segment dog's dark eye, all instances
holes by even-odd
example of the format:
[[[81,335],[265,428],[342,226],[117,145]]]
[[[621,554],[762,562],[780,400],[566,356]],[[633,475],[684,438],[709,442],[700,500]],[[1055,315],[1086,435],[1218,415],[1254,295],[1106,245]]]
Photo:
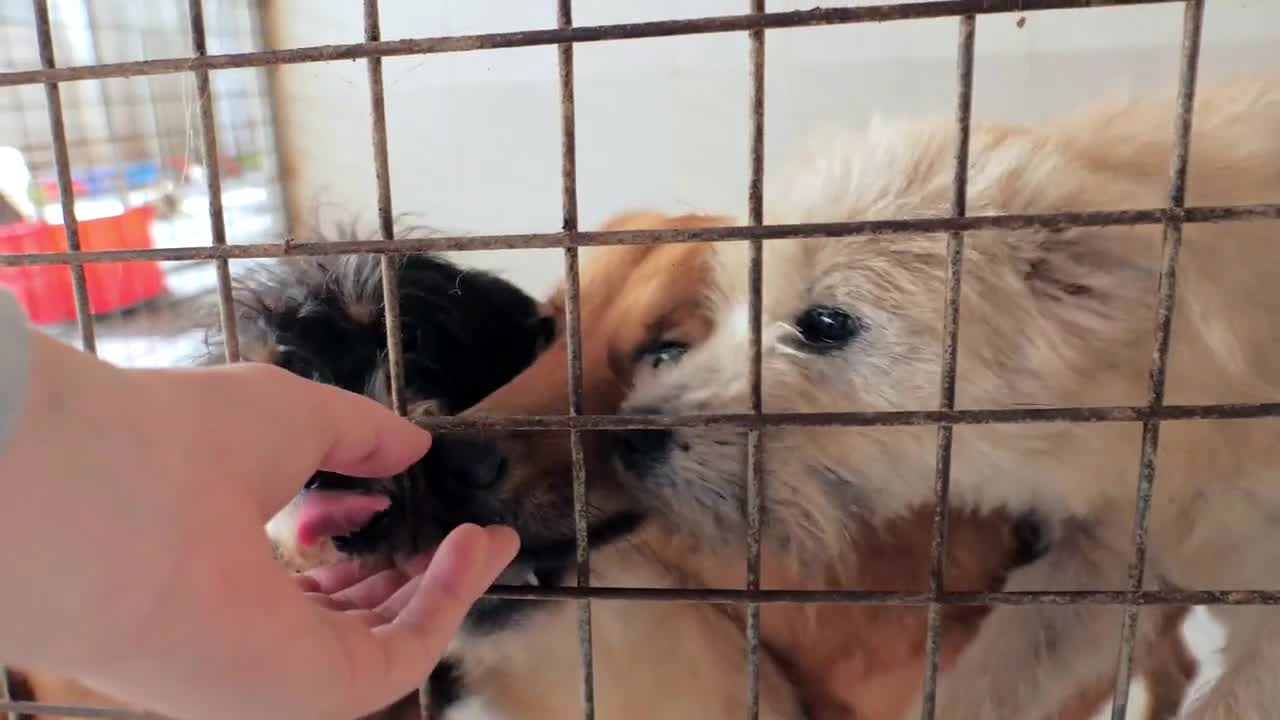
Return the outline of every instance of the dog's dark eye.
[[[656,369],[667,363],[678,361],[688,350],[688,344],[677,341],[661,341],[640,349],[636,354],[636,360],[638,364],[645,366],[649,369]]]
[[[805,310],[795,319],[795,327],[807,345],[814,351],[822,352],[840,349],[850,343],[861,334],[863,327],[860,320],[841,308],[825,305],[814,305]]]

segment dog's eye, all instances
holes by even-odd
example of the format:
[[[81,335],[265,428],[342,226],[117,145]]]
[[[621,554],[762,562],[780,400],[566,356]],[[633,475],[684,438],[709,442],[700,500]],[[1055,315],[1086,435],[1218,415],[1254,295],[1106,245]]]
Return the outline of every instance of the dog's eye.
[[[644,366],[648,369],[655,370],[667,363],[678,361],[688,350],[688,344],[677,341],[662,341],[640,349],[636,354],[637,364]]]
[[[814,351],[821,352],[836,350],[846,346],[861,334],[863,326],[860,320],[841,308],[827,305],[814,305],[805,310],[795,319],[795,327],[807,345]]]

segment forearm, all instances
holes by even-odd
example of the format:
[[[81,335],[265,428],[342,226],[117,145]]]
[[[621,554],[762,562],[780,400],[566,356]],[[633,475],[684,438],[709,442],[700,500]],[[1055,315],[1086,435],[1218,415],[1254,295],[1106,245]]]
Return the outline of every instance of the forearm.
[[[13,582],[6,588],[6,616],[0,619],[0,660],[53,665],[79,652],[79,638],[49,636],[43,620],[51,616],[83,611],[84,596],[59,591],[66,579],[60,574],[65,568],[83,574],[92,570],[75,570],[73,563],[50,539],[77,538],[80,528],[99,514],[110,512],[114,497],[94,490],[111,490],[120,462],[107,453],[114,448],[119,454],[132,450],[125,441],[129,434],[115,431],[128,423],[108,411],[122,404],[121,396],[139,398],[119,386],[119,370],[29,327],[10,296],[0,291],[0,385],[3,389],[0,417],[4,424],[0,447],[0,564]],[[68,551],[86,558],[101,554],[105,535],[77,541]]]
[[[112,411],[131,399],[118,386],[126,373],[30,327],[11,296],[0,290],[0,488],[6,505],[12,505],[24,496],[34,476],[45,482],[71,480],[66,464],[80,454],[71,450],[98,451],[99,431],[110,433],[119,430]],[[84,470],[89,463],[80,460],[78,470]],[[24,480],[9,482],[18,476],[25,476]]]

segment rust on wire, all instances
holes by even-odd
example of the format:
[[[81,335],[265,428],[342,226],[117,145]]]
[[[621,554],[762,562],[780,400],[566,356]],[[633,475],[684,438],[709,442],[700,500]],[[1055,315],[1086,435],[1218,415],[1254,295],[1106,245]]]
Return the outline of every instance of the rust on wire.
[[[946,605],[972,606],[979,605],[1119,605],[1164,606],[1205,605],[1280,605],[1280,591],[1246,590],[1144,591],[945,592],[936,598],[930,593],[842,590],[805,590],[679,589],[609,587],[576,588],[571,587],[493,586],[485,595],[492,597],[534,600],[589,598],[614,600],[726,604],[758,603],[763,604],[843,604],[925,606],[934,602]]]
[[[568,42],[557,45],[560,101],[562,209],[562,232],[571,239],[578,233],[578,201],[576,185],[576,117],[573,44]],[[570,245],[564,248],[566,330],[569,398],[569,417],[575,418],[583,415],[583,367],[581,341],[581,304],[578,247]],[[581,432],[572,428],[569,436],[572,474],[573,505],[575,524],[576,577],[578,588],[590,588],[589,540],[586,467]],[[577,605],[577,630],[581,668],[581,700],[585,720],[595,720],[594,665],[590,600],[582,598]],[[572,30],[572,0],[557,0],[557,29]]]
[[[902,411],[874,411],[767,413],[717,413],[682,415],[491,416],[443,416],[418,419],[423,427],[437,432],[539,430],[614,430],[692,428],[734,428],[746,430],[769,427],[899,427],[946,424],[953,425],[975,425],[1041,423],[1139,422],[1154,418],[1165,420],[1212,420],[1280,417],[1280,403],[1251,404],[1167,405],[1154,410],[1148,406],[1102,406]]]
[[[49,68],[0,73],[0,87],[75,80],[132,77],[183,72],[195,69],[215,70],[386,57],[474,51],[489,49],[524,47],[772,29],[866,23],[1006,13],[1025,13],[1048,10],[1166,4],[1182,0],[938,0],[931,2],[895,3],[684,19],[468,35],[460,35],[319,46],[195,57],[148,60],[62,68]]]
[[[372,149],[375,172],[379,233],[383,241],[395,240],[390,180],[382,61],[381,57],[370,57],[367,66],[370,95]],[[398,265],[393,254],[385,254],[379,259],[382,282],[389,382],[393,409],[403,416],[406,412],[401,334]],[[363,0],[365,39],[370,42],[380,40],[379,0]]]
[[[934,717],[942,608],[952,605],[1108,605],[1125,607],[1111,716],[1124,717],[1140,607],[1193,605],[1280,605],[1280,591],[1142,591],[1160,421],[1280,417],[1280,403],[1168,406],[1163,402],[1178,257],[1185,223],[1280,219],[1280,204],[1185,208],[1186,175],[1204,0],[960,0],[766,12],[764,0],[750,0],[748,14],[574,27],[570,0],[558,0],[555,29],[382,41],[377,0],[364,0],[364,43],[209,55],[201,0],[189,0],[193,57],[57,68],[47,0],[33,0],[41,60],[37,69],[0,73],[0,88],[44,83],[68,243],[67,252],[0,255],[0,266],[70,265],[83,345],[91,353],[96,346],[83,265],[87,263],[215,259],[223,329],[230,361],[238,355],[228,262],[233,259],[356,254],[381,254],[392,403],[403,413],[403,367],[396,254],[435,251],[554,248],[564,249],[570,412],[562,417],[427,417],[421,424],[437,431],[560,430],[570,433],[578,569],[576,587],[493,587],[489,596],[577,601],[584,717],[595,718],[591,599],[731,604],[746,607],[748,718],[758,718],[760,613],[765,604],[845,603],[926,607],[929,611],[923,718]],[[970,217],[966,205],[976,15],[1072,8],[1162,4],[1185,2],[1183,48],[1168,203],[1160,208]],[[941,17],[959,18],[956,115],[957,139],[951,216],[782,225],[764,225],[765,30]],[[1139,406],[955,409],[963,235],[969,231],[1163,224],[1165,236],[1148,404]],[[728,32],[747,32],[750,43],[750,176],[748,186],[748,225],[737,227],[599,232],[578,231],[573,43]],[[396,238],[393,223],[382,57],[549,45],[557,45],[561,107],[562,231],[556,233]],[[946,235],[948,264],[939,408],[931,411],[765,413],[762,400],[763,241],[800,237],[893,236],[910,233]],[[943,584],[953,428],[958,425],[1041,422],[1141,422],[1144,429],[1134,527],[1134,556],[1127,590],[1062,592],[947,592]],[[583,408],[579,247],[722,241],[748,241],[750,412],[675,416],[586,416]],[[761,564],[764,494],[765,428],[816,426],[883,427],[937,425],[936,500],[927,593],[826,590],[761,590]],[[223,214],[216,128],[209,74],[213,70],[353,59],[367,59],[380,240],[364,242],[228,244]],[[581,433],[592,430],[723,426],[746,431],[747,553],[745,589],[600,588],[590,586],[586,471]],[[195,72],[208,177],[212,242],[209,246],[82,252],[58,82],[185,72]],[[0,712],[88,717],[146,718],[133,711],[15,701],[4,691]],[[425,717],[426,691],[419,695]]]
[[[1280,204],[1258,204],[1252,205],[1195,207],[1178,210],[1160,208],[1023,214],[895,219],[656,230],[596,231],[406,238],[392,240],[273,243],[122,250],[49,253],[0,253],[0,266],[19,266],[147,260],[178,261],[225,258],[238,259],[364,254],[438,252],[505,249],[530,249],[760,240],[776,240],[803,237],[884,236],[961,231],[1038,229],[1061,230],[1070,228],[1148,225],[1164,224],[1175,217],[1183,224],[1280,219]]]
[[[370,57],[367,62],[367,73],[370,95],[371,146],[375,175],[377,214],[380,239],[385,241],[395,240],[390,181],[382,57]],[[383,254],[380,258],[380,274],[382,285],[384,328],[387,353],[387,369],[391,406],[401,416],[407,413],[404,374],[398,266],[395,255]],[[366,41],[375,42],[381,39],[379,0],[364,0],[363,7],[364,36]],[[429,720],[430,694],[428,679],[424,678],[417,691],[419,718]],[[286,245],[293,245],[287,237]]]
[[[960,17],[957,51],[957,86],[954,165],[951,210],[953,216],[962,217],[966,214],[976,21],[973,15]],[[959,335],[959,312],[963,266],[964,235],[961,230],[948,233],[943,340],[939,400],[939,410],[955,410],[957,363]],[[954,427],[949,424],[939,424],[937,431],[934,490],[935,503],[932,527],[929,574],[929,591],[932,598],[940,598],[944,590],[944,572]],[[943,605],[932,601],[928,607],[924,683],[921,711],[921,720],[933,720],[935,713]]]
[[[1175,209],[1184,206],[1195,92],[1199,64],[1204,5],[1203,0],[1186,0],[1181,61],[1168,198],[1168,206]],[[1165,227],[1152,364],[1150,370],[1149,407],[1155,410],[1163,407],[1172,322],[1176,293],[1177,265],[1183,239],[1183,226],[1176,217],[1171,217]],[[1143,422],[1143,435],[1138,476],[1134,529],[1134,554],[1129,571],[1129,589],[1134,592],[1143,586],[1147,552],[1149,516],[1154,487],[1161,418],[1153,416]],[[1111,720],[1125,720],[1140,613],[1138,606],[1125,607],[1121,631],[1121,647],[1117,666]]]
[[[748,187],[748,213],[750,226],[763,226],[763,191],[765,112],[765,30],[755,29],[749,32],[750,114],[750,173]],[[747,431],[746,462],[747,494],[747,537],[746,590],[759,591],[761,580],[761,541],[765,487],[764,482],[764,429],[754,428]],[[748,285],[748,317],[750,412],[757,417],[763,413],[762,387],[763,243],[758,237],[749,240]],[[760,606],[749,602],[746,608],[747,695],[747,720],[756,720],[759,716],[759,674]],[[756,17],[765,14],[764,0],[751,0],[751,11]]]
[[[72,258],[81,251],[79,228],[76,212],[60,89],[56,83],[50,82],[45,84],[45,91],[61,208],[68,251]],[[74,259],[69,261],[74,300],[83,350],[96,355],[96,341],[94,319],[90,305],[84,266]],[[56,64],[48,4],[48,0],[33,0],[39,58],[43,68],[53,69]]]
[[[212,247],[226,247],[227,243],[221,184],[220,163],[211,85],[208,69],[196,68],[195,78],[202,129],[202,142],[208,194]],[[219,256],[215,261],[215,268],[222,334],[227,362],[236,362],[240,359],[238,335],[228,259]],[[207,40],[203,9],[203,0],[189,0],[188,8],[193,51],[197,57],[207,57]]]

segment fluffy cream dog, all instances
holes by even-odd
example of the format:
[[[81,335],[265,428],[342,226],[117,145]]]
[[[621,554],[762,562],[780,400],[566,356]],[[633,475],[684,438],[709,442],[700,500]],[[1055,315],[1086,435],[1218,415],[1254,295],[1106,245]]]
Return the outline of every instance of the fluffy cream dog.
[[[1146,404],[1163,233],[1160,226],[968,232],[964,251],[957,406],[961,408]],[[938,404],[945,278],[945,235],[770,241],[765,249],[763,318],[764,408],[766,412],[932,409]],[[1008,590],[1113,590],[1127,587],[1142,427],[1137,423],[970,425],[955,429],[951,497],[958,507],[1039,512],[1054,528],[1047,555],[1010,575]],[[1280,420],[1172,421],[1161,426],[1147,578],[1185,588],[1275,588],[1280,578]],[[1039,129],[974,123],[969,172],[969,211],[972,215],[1154,207],[1166,203],[1173,131],[1171,102],[1123,102],[1099,107]],[[1171,404],[1275,401],[1280,395],[1280,221],[1186,224],[1178,278],[1166,401]],[[888,521],[931,499],[937,434],[933,427],[855,428],[767,429],[765,535],[770,547],[800,557],[831,554],[859,520]],[[939,685],[939,709],[946,720],[1042,718],[1061,705],[1072,688],[1113,671],[1118,653],[1121,608],[1098,605],[997,607]],[[808,222],[947,215],[955,138],[949,119],[874,126],[823,145],[797,176],[769,222]],[[1280,88],[1239,83],[1201,94],[1194,116],[1187,199],[1189,206],[1280,202]],[[623,446],[619,459],[661,510],[695,528],[712,512],[722,533],[742,530],[744,434],[722,429],[683,429]],[[717,327],[709,341],[634,394],[625,412],[698,413],[747,409],[745,252],[734,244],[718,251]],[[1191,714],[1201,719],[1273,717],[1280,709],[1280,609],[1236,606],[1215,611],[1228,628],[1224,676]],[[1140,649],[1150,648],[1160,611],[1144,611]]]

